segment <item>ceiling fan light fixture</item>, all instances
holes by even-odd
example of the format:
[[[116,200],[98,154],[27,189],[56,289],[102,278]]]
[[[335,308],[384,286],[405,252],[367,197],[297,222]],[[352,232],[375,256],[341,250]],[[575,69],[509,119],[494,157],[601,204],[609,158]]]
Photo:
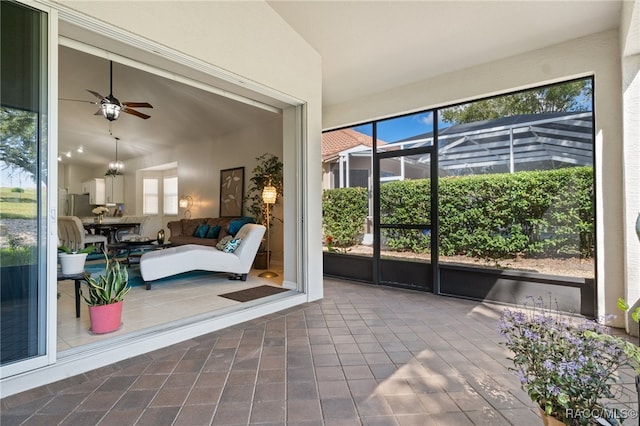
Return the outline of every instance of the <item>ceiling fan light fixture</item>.
[[[118,119],[120,112],[122,108],[121,105],[117,99],[111,95],[101,101],[101,105],[102,113],[105,118],[110,121],[114,121]]]

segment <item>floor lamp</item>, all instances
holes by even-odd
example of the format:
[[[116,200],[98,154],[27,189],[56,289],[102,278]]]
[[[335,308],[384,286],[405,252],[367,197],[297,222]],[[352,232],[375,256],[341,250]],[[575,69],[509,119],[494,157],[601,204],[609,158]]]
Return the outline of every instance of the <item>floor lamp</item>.
[[[267,242],[267,270],[259,275],[259,277],[270,278],[276,277],[279,275],[274,272],[269,270],[270,268],[270,216],[269,205],[275,203],[277,198],[277,189],[270,184],[263,188],[262,197],[263,202],[266,206]]]

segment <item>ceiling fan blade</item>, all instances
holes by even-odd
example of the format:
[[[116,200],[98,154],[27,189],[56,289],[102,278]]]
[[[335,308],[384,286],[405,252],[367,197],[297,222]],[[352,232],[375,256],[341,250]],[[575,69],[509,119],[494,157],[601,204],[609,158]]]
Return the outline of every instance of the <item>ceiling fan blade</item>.
[[[101,108],[93,115],[103,115],[102,108]]]
[[[125,106],[135,108],[152,108],[154,107],[150,104],[146,102],[122,102],[122,105]]]
[[[105,97],[94,91],[87,89],[86,90],[97,98],[101,101],[105,98]]]
[[[143,119],[147,119],[150,118],[150,115],[145,114],[129,108],[127,107],[125,107],[121,110],[124,112],[129,114],[134,115]]]
[[[63,98],[59,98],[60,101],[69,101],[87,103],[96,105],[99,103],[97,102],[84,100],[78,99]]]

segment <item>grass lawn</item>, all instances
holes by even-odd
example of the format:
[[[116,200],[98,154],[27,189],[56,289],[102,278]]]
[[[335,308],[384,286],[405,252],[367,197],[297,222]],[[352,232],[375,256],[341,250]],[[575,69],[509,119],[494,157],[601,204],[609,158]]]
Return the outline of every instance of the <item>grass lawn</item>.
[[[13,188],[5,187],[0,187],[0,218],[7,219],[35,219],[37,211],[36,188],[24,189],[24,192],[12,192]]]

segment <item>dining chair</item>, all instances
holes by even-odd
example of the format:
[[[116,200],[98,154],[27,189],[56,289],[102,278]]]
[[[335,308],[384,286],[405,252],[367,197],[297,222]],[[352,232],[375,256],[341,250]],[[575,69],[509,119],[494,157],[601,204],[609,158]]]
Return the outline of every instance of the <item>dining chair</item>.
[[[127,228],[119,229],[116,234],[116,240],[120,242],[121,241],[126,241],[144,239],[145,235],[144,230],[145,224],[149,218],[148,216],[126,215],[121,218],[120,223],[128,223],[137,224],[137,226],[132,226],[132,228]]]
[[[68,247],[72,250],[79,250],[90,244],[96,244],[102,249],[106,249],[108,240],[106,236],[102,235],[87,233],[80,219],[76,216],[58,216],[58,235],[59,243]]]

